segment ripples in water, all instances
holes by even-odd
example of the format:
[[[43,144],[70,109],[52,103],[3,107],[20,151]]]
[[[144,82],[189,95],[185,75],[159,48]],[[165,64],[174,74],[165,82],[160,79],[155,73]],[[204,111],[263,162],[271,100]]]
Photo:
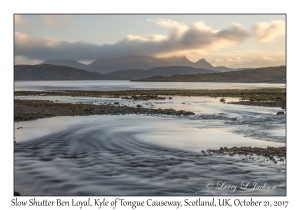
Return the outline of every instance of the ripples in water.
[[[191,128],[191,122],[199,123],[199,122],[181,119],[140,116],[91,116],[87,117],[65,117],[45,119],[31,122],[21,122],[25,130],[28,125],[46,124],[50,122],[53,129],[58,128],[63,124],[69,124],[64,128],[32,140],[18,141],[15,147],[15,190],[24,195],[286,195],[286,182],[284,169],[277,165],[263,162],[244,162],[240,156],[231,157],[227,156],[217,157],[204,155],[199,151],[208,146],[208,141],[202,138],[198,128]],[[228,190],[212,189],[207,189],[205,184],[212,180],[215,184],[219,181],[224,181],[228,184],[239,185],[244,181],[250,181],[249,189],[257,181],[278,187],[274,190],[259,190],[247,191],[238,189],[234,192]],[[253,140],[238,135],[231,134],[246,144],[251,143],[251,146],[257,146],[265,141]],[[178,134],[186,135],[186,138],[178,138]],[[230,145],[230,138],[222,140]],[[216,134],[221,138],[222,132]],[[268,144],[276,144],[276,142],[268,142]],[[214,131],[209,133],[214,136]],[[182,141],[186,141],[184,147]],[[162,140],[168,139],[167,143]]]

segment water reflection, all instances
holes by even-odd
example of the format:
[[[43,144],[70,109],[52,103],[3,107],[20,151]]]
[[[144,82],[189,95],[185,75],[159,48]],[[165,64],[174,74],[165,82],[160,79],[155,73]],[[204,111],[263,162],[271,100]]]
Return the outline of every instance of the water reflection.
[[[287,84],[255,83],[230,83],[202,82],[169,82],[165,83],[161,82],[134,82],[123,80],[92,80],[84,81],[79,81],[20,81],[14,82],[15,91],[27,90],[28,91],[36,91],[59,90],[91,90],[104,91],[121,90],[144,89],[241,89],[264,88],[285,88]]]

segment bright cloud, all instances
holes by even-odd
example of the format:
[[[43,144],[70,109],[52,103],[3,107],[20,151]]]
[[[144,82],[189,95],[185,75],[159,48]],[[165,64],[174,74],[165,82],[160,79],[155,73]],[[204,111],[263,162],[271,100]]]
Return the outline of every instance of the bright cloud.
[[[284,36],[285,36],[285,22],[281,20],[273,20],[275,21],[267,22],[260,22],[255,24],[253,28],[253,31],[256,37],[257,41],[261,42],[262,43],[268,43],[272,42],[278,38]]]
[[[130,40],[134,41],[132,40],[141,41],[160,41],[167,40],[168,38],[168,37],[164,35],[157,34],[155,35],[148,35],[144,36],[134,35],[128,35],[127,34],[126,39]]]
[[[172,19],[163,19],[159,18],[155,19],[156,18],[150,18],[152,19],[147,19],[147,21],[156,23],[158,25],[162,27],[172,28],[173,27],[187,27],[184,23],[171,20]]]

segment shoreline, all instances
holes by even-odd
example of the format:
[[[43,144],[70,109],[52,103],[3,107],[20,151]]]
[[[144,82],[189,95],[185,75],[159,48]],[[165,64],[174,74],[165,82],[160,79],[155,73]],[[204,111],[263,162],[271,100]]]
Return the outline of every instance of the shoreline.
[[[136,100],[164,100],[164,98],[158,96],[201,96],[212,97],[216,98],[233,97],[240,98],[240,102],[235,102],[232,104],[254,105],[258,106],[277,107],[286,107],[286,88],[261,88],[259,89],[228,89],[206,90],[193,89],[189,90],[175,89],[140,90],[107,91],[74,91],[70,90],[62,91],[15,91],[13,96],[27,96],[31,95],[38,96],[60,96],[83,97],[107,97],[122,98]]]

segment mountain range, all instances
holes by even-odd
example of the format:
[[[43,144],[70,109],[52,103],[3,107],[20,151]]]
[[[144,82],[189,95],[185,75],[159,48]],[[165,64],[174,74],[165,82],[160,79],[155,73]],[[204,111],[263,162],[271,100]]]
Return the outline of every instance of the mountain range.
[[[105,74],[101,74],[97,72],[92,72],[71,67],[46,64],[41,64],[39,65],[15,65],[14,70],[14,80],[28,80],[26,81],[35,80],[123,80],[149,81],[170,82],[179,82],[177,81],[186,82],[261,82],[282,83],[286,83],[286,66],[268,67],[235,71],[225,72],[218,72],[211,70],[186,66],[169,66],[152,68],[148,70],[138,69],[121,70],[112,72]]]
[[[84,64],[77,61],[72,60],[68,59],[64,60],[48,60],[43,62],[43,64],[47,64],[63,66],[67,66],[79,69],[98,72],[98,73],[105,74],[111,72],[120,70],[137,69],[146,70],[157,67],[174,66],[181,66],[199,68],[217,71],[221,72],[238,70],[236,69],[232,69],[224,67],[214,67],[204,59],[201,59],[194,63],[187,59],[185,56],[181,57],[157,58],[149,56],[145,56],[139,55],[141,56],[130,56],[115,58],[104,59],[100,59],[96,60],[89,64]]]
[[[135,80],[155,76],[170,76],[178,74],[198,74],[213,73],[216,71],[204,69],[191,67],[181,66],[174,66],[158,67],[147,70],[137,69],[125,70],[121,70],[105,74],[101,74],[97,72],[92,72],[85,70],[77,69],[72,67],[66,66],[60,66],[48,64],[42,64],[38,65],[15,65],[14,72],[15,80]]]

